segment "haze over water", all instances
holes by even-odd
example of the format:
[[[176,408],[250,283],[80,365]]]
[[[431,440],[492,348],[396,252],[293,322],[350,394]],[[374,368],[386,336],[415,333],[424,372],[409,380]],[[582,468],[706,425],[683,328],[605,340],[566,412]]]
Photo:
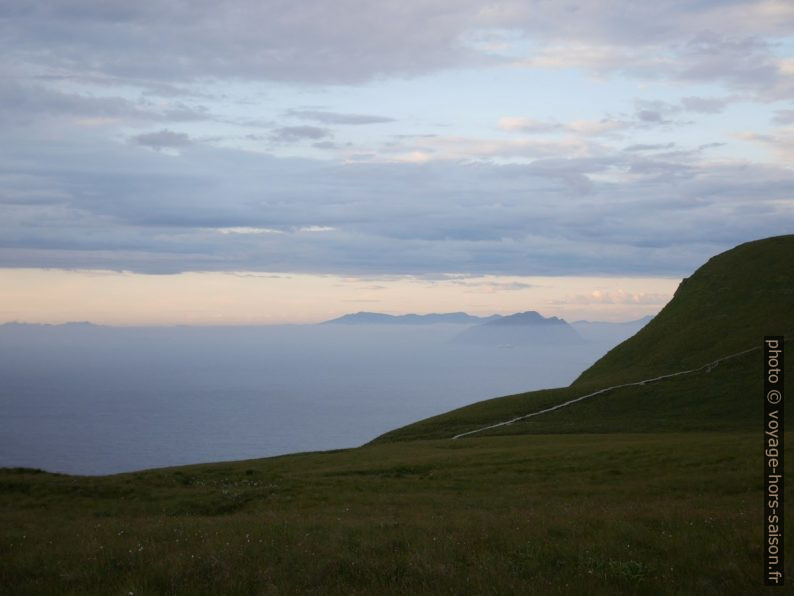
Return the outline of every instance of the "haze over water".
[[[403,326],[302,326],[121,328],[75,325],[51,326],[0,325],[0,466],[23,466],[76,474],[103,474],[191,463],[264,457],[292,452],[354,447],[401,425],[482,399],[546,387],[566,385],[610,347],[638,328],[614,328],[597,337],[593,331],[579,331],[590,340],[566,348],[473,346],[448,341],[466,327],[453,325]]]

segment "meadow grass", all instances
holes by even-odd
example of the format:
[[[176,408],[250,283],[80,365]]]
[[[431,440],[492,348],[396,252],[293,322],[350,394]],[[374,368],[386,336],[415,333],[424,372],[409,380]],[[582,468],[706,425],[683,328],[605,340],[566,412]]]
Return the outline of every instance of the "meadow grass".
[[[713,593],[762,593],[762,465],[759,433],[695,433],[508,436],[382,444],[335,452],[300,454],[268,459],[155,470],[104,477],[78,477],[9,469],[0,471],[0,583],[16,594],[309,594]]]

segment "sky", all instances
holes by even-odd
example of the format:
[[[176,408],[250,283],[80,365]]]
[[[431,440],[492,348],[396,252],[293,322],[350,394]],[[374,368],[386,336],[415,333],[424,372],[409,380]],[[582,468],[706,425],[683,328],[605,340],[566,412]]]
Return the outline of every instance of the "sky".
[[[628,320],[659,311],[681,280],[709,258],[742,242],[794,231],[794,4],[787,1],[556,1],[404,0],[400,2],[235,0],[16,0],[0,6],[0,321],[59,322],[80,320],[119,325],[313,322],[354,311],[507,313],[531,309],[572,320]]]

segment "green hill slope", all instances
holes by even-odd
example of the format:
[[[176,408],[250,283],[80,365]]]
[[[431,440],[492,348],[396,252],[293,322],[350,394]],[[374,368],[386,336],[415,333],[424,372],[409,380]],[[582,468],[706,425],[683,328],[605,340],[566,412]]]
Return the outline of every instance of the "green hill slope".
[[[613,349],[577,379],[574,385],[596,382],[607,385],[646,378],[698,366],[721,357],[761,344],[764,335],[794,336],[794,234],[746,243],[712,258],[682,283],[673,299],[652,321],[633,337]]]
[[[412,424],[378,437],[374,442],[448,437],[538,411],[600,389],[697,368],[728,355],[761,346],[764,335],[794,336],[794,234],[746,243],[712,258],[681,284],[671,302],[641,331],[609,352],[568,387],[532,392],[488,400]],[[681,376],[647,385],[620,388],[562,409],[487,432],[492,433],[625,432],[644,431],[753,429],[761,415],[761,356],[759,350],[720,364],[711,370]],[[787,358],[786,371],[792,379],[794,358]]]

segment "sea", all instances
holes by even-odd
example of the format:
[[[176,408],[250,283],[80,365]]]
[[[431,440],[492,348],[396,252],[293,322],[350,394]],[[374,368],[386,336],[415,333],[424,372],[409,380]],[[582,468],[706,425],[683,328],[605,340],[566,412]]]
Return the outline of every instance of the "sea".
[[[602,329],[573,346],[505,345],[463,345],[452,340],[466,328],[459,325],[298,325],[235,327],[109,327],[86,324],[48,325],[0,324],[0,467],[25,467],[79,475],[102,475],[189,464],[259,458],[289,453],[357,447],[392,429],[484,399],[536,389],[567,385],[611,347],[637,330],[631,326]]]

